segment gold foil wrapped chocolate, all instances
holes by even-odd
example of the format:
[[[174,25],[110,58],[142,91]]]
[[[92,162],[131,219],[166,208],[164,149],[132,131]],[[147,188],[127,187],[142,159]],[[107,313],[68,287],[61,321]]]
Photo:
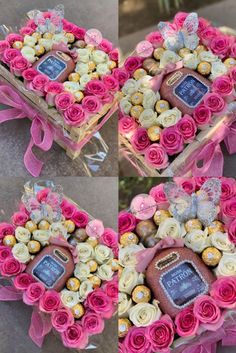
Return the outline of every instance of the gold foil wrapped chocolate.
[[[122,234],[120,238],[120,244],[125,247],[126,246],[133,244],[138,244],[139,240],[138,236],[135,233],[131,232],[127,232],[123,234]]]
[[[37,56],[43,55],[45,53],[45,49],[43,45],[37,44],[39,45],[37,45],[34,47],[35,53]]]
[[[139,286],[135,287],[132,293],[132,300],[136,303],[148,303],[150,301],[151,297],[151,292],[149,288],[144,285],[137,285]]]
[[[65,35],[68,41],[69,44],[70,42],[70,44],[74,42],[75,41],[75,37],[73,33],[66,33]]]
[[[32,221],[28,221],[27,223],[26,221],[25,227],[28,231],[29,230],[30,233],[33,233],[33,231],[37,230],[37,225],[36,223]]]
[[[96,247],[94,246],[98,245],[98,240],[97,239],[93,237],[89,237],[86,241],[88,243],[93,247]]]
[[[129,329],[132,325],[129,319],[125,318],[122,318],[118,319],[118,332],[119,338],[125,337],[129,330]]]
[[[23,43],[20,41],[15,41],[12,46],[14,49],[18,49],[19,50],[23,48]]]
[[[68,233],[73,233],[75,230],[75,224],[74,222],[70,220],[66,220],[64,223],[65,228],[66,228]]]
[[[140,92],[135,92],[131,97],[131,103],[134,105],[138,105],[142,104],[143,100],[143,94]]]
[[[40,251],[41,247],[41,243],[38,241],[34,240],[30,240],[27,245],[29,252],[29,253],[34,254],[38,253]]]
[[[16,239],[14,235],[6,235],[3,239],[3,244],[6,246],[13,247],[16,243]]]
[[[217,221],[213,221],[211,226],[208,226],[208,231],[209,235],[219,231],[220,232],[224,232],[224,227],[223,223],[220,223],[222,222],[215,220]]]
[[[38,225],[38,229],[43,230],[49,230],[50,226],[50,223],[48,221],[44,220],[42,220]]]
[[[147,71],[145,69],[141,68],[138,69],[134,72],[133,77],[135,80],[138,80],[147,75]]]
[[[95,272],[97,270],[98,266],[97,262],[95,260],[91,260],[87,262],[88,267],[89,265],[90,271],[91,272]]]
[[[86,233],[85,229],[81,228],[80,228],[76,230],[74,234],[74,236],[78,242],[84,242],[88,237],[87,233]]]
[[[100,287],[101,283],[101,279],[98,277],[94,275],[88,278],[89,280],[92,284],[94,289]]]
[[[119,260],[117,259],[111,259],[108,263],[109,266],[111,266],[112,271],[118,271],[120,266],[119,264]]]
[[[214,267],[218,265],[222,256],[221,252],[216,248],[214,247],[209,247],[205,249],[202,254],[202,259],[204,263],[208,266]]]
[[[200,221],[197,219],[192,219],[188,220],[185,224],[185,228],[187,232],[191,232],[193,230],[198,229],[202,229],[202,225]]]
[[[155,105],[155,110],[158,111],[156,112],[160,114],[167,110],[171,109],[170,108],[169,102],[165,100],[161,100],[157,101]]]
[[[205,76],[210,74],[211,70],[211,64],[205,61],[204,62],[200,62],[197,67],[197,70],[200,74]]]
[[[140,105],[136,105],[132,107],[130,111],[130,115],[136,119],[138,119],[140,115],[144,110],[144,108]]]
[[[156,225],[158,225],[167,218],[171,217],[170,216],[170,214],[168,210],[157,210],[154,215],[153,218],[154,221]]]
[[[178,53],[180,57],[184,58],[185,55],[187,55],[191,53],[189,49],[187,48],[182,48],[178,51],[180,52]]]
[[[161,47],[157,48],[156,48],[153,53],[153,55],[156,60],[160,60],[161,58],[161,57],[165,51],[165,49]]]
[[[157,228],[155,224],[152,220],[143,220],[138,223],[136,227],[136,232],[140,238],[144,239],[145,238],[156,234],[157,230]]]
[[[230,69],[235,66],[236,66],[236,59],[232,58],[227,58],[224,62],[225,66]]]
[[[159,141],[160,139],[161,128],[159,126],[155,125],[148,128],[147,133],[150,140],[154,142]]]
[[[82,304],[79,303],[77,304],[73,307],[72,308],[71,310],[74,317],[74,318],[78,319],[82,317],[83,316],[85,312],[84,308]]]
[[[77,278],[73,277],[72,277],[68,279],[66,283],[66,286],[68,290],[76,292],[79,290],[80,286],[80,282]]]
[[[159,71],[159,64],[155,59],[149,58],[145,60],[144,60],[143,64],[143,68],[151,75],[156,75]]]
[[[76,72],[72,73],[71,73],[68,78],[69,81],[75,82],[79,82],[80,78],[80,77],[79,73],[74,73]]]
[[[76,91],[75,93],[74,91],[74,96],[76,100],[76,102],[81,102],[84,97],[84,95],[82,91]]]

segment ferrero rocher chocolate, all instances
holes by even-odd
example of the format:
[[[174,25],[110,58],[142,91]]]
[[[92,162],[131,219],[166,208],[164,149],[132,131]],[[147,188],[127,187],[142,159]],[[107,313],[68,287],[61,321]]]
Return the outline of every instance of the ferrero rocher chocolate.
[[[201,222],[197,219],[192,219],[188,220],[185,224],[185,228],[187,232],[190,232],[195,229],[202,229],[202,226]]]
[[[34,240],[30,240],[27,245],[28,249],[31,254],[35,254],[39,252],[41,248],[41,245],[39,241]]]
[[[37,56],[43,55],[45,53],[45,49],[43,45],[37,44],[39,45],[37,45],[34,47],[35,53]]]
[[[144,108],[140,105],[136,105],[132,107],[130,113],[131,116],[137,119],[138,119],[140,115],[144,110]]]
[[[75,47],[80,48],[85,48],[86,44],[84,40],[77,40],[74,44]]]
[[[6,247],[7,246],[13,247],[16,243],[16,239],[14,235],[6,235],[3,239],[3,243]]]
[[[98,277],[94,275],[88,278],[91,283],[92,283],[94,289],[95,288],[96,288],[100,287],[101,283],[101,279]]]
[[[91,260],[87,262],[88,267],[89,265],[90,271],[91,272],[95,272],[97,270],[98,266],[97,262],[95,260]]]
[[[160,137],[161,129],[159,126],[155,125],[148,128],[147,133],[150,140],[154,142],[157,141],[159,141]]]
[[[187,48],[184,48],[180,49],[178,55],[179,53],[179,57],[180,55],[183,59],[185,57],[183,56],[190,54],[190,50]]]
[[[72,277],[68,279],[66,283],[66,286],[68,290],[75,291],[75,292],[79,290],[80,286],[80,282],[77,278],[73,277]]]
[[[80,228],[76,230],[74,234],[74,236],[78,242],[84,242],[88,237],[87,233],[86,233],[85,229],[81,228]]]
[[[136,303],[148,303],[150,301],[151,297],[151,292],[149,288],[143,285],[139,285],[135,287],[132,293],[132,300]]]
[[[74,317],[77,319],[81,318],[84,314],[85,311],[83,305],[79,303],[77,304],[73,307],[72,308],[71,310]]]
[[[136,233],[143,239],[152,235],[155,235],[157,231],[157,228],[155,224],[152,220],[143,220],[138,223],[136,227]]]
[[[157,211],[156,211],[153,217],[153,219],[156,225],[158,225],[167,218],[171,217],[170,216],[170,214],[168,210],[159,210]]]
[[[93,237],[89,237],[86,241],[88,243],[93,247],[94,247],[98,244],[98,240],[97,239]]]
[[[43,34],[43,38],[48,39],[52,39],[53,35],[52,33],[48,32],[47,32]]]
[[[75,229],[75,224],[74,222],[70,220],[66,220],[64,223],[64,225],[66,228],[68,233],[73,233]]]
[[[131,97],[131,102],[132,104],[137,105],[142,104],[143,100],[143,94],[141,92],[138,92],[134,93]]]
[[[224,62],[224,63],[227,68],[231,68],[235,66],[236,66],[236,59],[232,58],[227,58]]]
[[[147,75],[147,71],[145,69],[141,68],[137,69],[134,73],[133,76],[135,80],[139,80],[140,79],[146,75]]]
[[[118,332],[119,338],[125,337],[129,330],[129,329],[132,325],[129,319],[125,318],[120,318],[118,321]]]
[[[89,61],[88,64],[89,71],[91,72],[95,70],[96,66],[95,62],[91,61]]]
[[[110,70],[114,70],[112,69],[116,68],[117,65],[115,61],[110,61],[108,65],[108,67]]]
[[[165,111],[171,108],[170,107],[170,106],[168,101],[164,100],[160,100],[156,102],[155,106],[155,110],[160,114]]]
[[[119,269],[119,260],[117,259],[111,259],[108,263],[109,266],[111,267],[112,271],[118,271]]]
[[[205,62],[200,62],[198,66],[197,65],[197,70],[200,74],[206,76],[204,75],[209,75],[211,71],[211,64],[207,62],[203,61]]]
[[[48,221],[44,220],[40,221],[40,223],[38,224],[38,228],[41,230],[48,230],[50,227],[50,223]]]
[[[123,234],[122,234],[120,238],[120,244],[125,247],[126,246],[133,244],[138,244],[139,240],[139,239],[135,233],[131,232],[127,232]]]
[[[156,75],[159,71],[159,66],[158,62],[155,59],[149,58],[145,60],[144,60],[143,64],[143,68],[151,75]]]
[[[211,226],[208,226],[208,233],[211,234],[215,233],[216,232],[224,232],[224,227],[223,223],[220,223],[222,222],[215,220],[217,221],[213,221]]]
[[[203,51],[207,50],[205,49],[207,48],[203,45],[198,45],[196,49],[195,50],[198,55]]]
[[[34,32],[31,36],[38,40],[42,37],[41,33],[37,32]]]
[[[221,252],[216,248],[214,247],[209,247],[205,249],[202,254],[202,259],[206,265],[214,267],[215,266],[219,263],[222,256]]]
[[[29,232],[33,233],[33,231],[37,230],[37,224],[32,221],[28,221],[27,223],[26,221],[25,227],[28,231],[29,229]]]
[[[84,95],[82,91],[76,91],[74,94],[74,96],[76,100],[76,102],[81,102],[84,97]]]
[[[65,35],[68,41],[69,44],[70,42],[70,44],[74,42],[75,41],[75,37],[73,33],[66,33]]]
[[[22,49],[23,47],[23,43],[20,41],[15,41],[12,46],[13,46],[14,49]]]
[[[153,55],[156,60],[160,60],[161,58],[161,57],[165,51],[165,49],[161,47],[157,48],[154,50],[154,51]]]
[[[69,80],[70,81],[75,82],[79,82],[80,78],[80,77],[79,73],[77,73],[73,72],[75,73],[71,73],[68,78]]]

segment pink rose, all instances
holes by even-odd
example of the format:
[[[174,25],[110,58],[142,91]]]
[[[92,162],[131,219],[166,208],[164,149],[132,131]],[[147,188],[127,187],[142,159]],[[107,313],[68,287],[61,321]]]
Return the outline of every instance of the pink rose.
[[[195,137],[197,131],[197,127],[195,122],[192,117],[186,114],[179,121],[176,126],[177,130],[182,136],[185,143],[189,143],[193,141]]]
[[[75,224],[78,228],[85,228],[88,223],[89,219],[89,218],[88,214],[84,211],[82,211],[78,210],[77,212],[76,210],[71,219]]]
[[[82,326],[84,330],[89,334],[87,335],[93,335],[102,333],[104,329],[104,321],[101,317],[101,316],[93,312],[88,311],[82,318]]]
[[[88,95],[94,95],[101,99],[107,94],[107,90],[105,84],[101,81],[97,79],[89,81],[86,85],[85,90]]]
[[[100,240],[101,243],[104,244],[110,248],[117,246],[118,240],[118,234],[111,228],[105,228],[104,232],[101,237]]]
[[[38,282],[37,282],[29,284],[26,290],[23,294],[23,300],[25,304],[29,305],[33,305],[39,301],[41,299],[45,292],[45,288],[43,284]]]
[[[6,36],[6,39],[9,43],[11,47],[14,43],[14,42],[18,41],[23,42],[24,40],[23,36],[19,34],[15,33],[11,33]]]
[[[235,85],[236,81],[236,67],[233,67],[230,71],[229,76],[230,74],[230,77],[234,83]]]
[[[22,212],[15,212],[12,217],[12,221],[14,225],[19,226],[24,226],[27,221],[29,220],[29,216],[26,213]]]
[[[151,144],[145,151],[145,160],[148,165],[152,168],[159,169],[157,170],[164,169],[168,166],[169,163],[168,160],[168,156],[165,150],[160,144],[154,143],[155,144]]]
[[[10,44],[9,43],[7,40],[1,40],[0,43],[0,57],[2,58],[3,55],[6,50],[10,48]]]
[[[81,104],[78,104],[76,103],[72,105],[67,109],[65,110],[64,115],[64,119],[67,124],[71,126],[79,127],[81,126],[87,121],[88,117]]]
[[[124,344],[119,341],[118,344],[118,353],[127,353],[127,351],[124,345]]]
[[[22,73],[22,77],[27,81],[33,81],[34,78],[38,75],[38,71],[33,68],[29,68],[25,70]]]
[[[211,121],[212,114],[210,109],[204,105],[202,104],[198,106],[194,109],[193,115],[193,119],[194,118],[197,124],[197,126],[203,126],[210,123]]]
[[[156,31],[154,32],[152,32],[147,35],[145,39],[150,42],[153,46],[155,48],[161,47],[164,41],[164,40],[160,32]]]
[[[0,239],[4,238],[7,235],[14,235],[15,229],[16,228],[12,225],[4,222],[2,223],[0,223]]]
[[[217,77],[213,82],[212,87],[212,91],[221,95],[222,96],[228,96],[232,94],[234,89],[233,83],[229,77],[230,76],[222,75],[224,76]]]
[[[228,223],[235,218],[236,218],[236,198],[235,196],[221,203],[221,212],[223,216],[223,221],[226,223]]]
[[[174,23],[177,27],[179,29],[183,27],[184,22],[188,15],[188,13],[184,12],[178,12],[174,17]]]
[[[61,306],[60,294],[54,290],[49,290],[45,292],[44,295],[40,298],[39,305],[40,310],[47,313],[55,311]]]
[[[121,211],[119,214],[118,218],[118,222],[119,232],[121,234],[125,234],[123,233],[129,232],[134,230],[136,226],[136,219],[134,215],[126,211]]]
[[[3,261],[5,262],[1,263],[0,268],[1,275],[5,277],[10,277],[15,276],[24,271],[25,267],[26,267],[25,265],[21,263],[13,257],[8,257]]]
[[[236,219],[235,219],[229,224],[228,229],[228,237],[231,242],[236,245]]]
[[[124,116],[120,118],[118,122],[119,130],[120,133],[128,136],[132,136],[132,135],[136,129],[137,129],[138,125],[134,118],[133,118],[129,116]]]
[[[231,45],[230,50],[230,57],[236,58],[236,43],[235,43]]]
[[[72,28],[72,32],[77,40],[83,40],[86,32],[85,28],[84,28],[74,25],[73,30]]]
[[[107,282],[104,287],[104,290],[108,297],[111,298],[111,299],[113,303],[117,303],[118,301],[118,279],[116,278],[111,281]]]
[[[110,51],[109,55],[109,59],[116,62],[119,62],[119,58],[120,54],[118,49],[117,48],[113,49],[112,51]]]
[[[26,290],[29,286],[31,284],[35,282],[34,278],[29,274],[25,273],[22,273],[18,275],[14,278],[14,286],[19,290]]]
[[[176,317],[175,320],[176,330],[177,334],[181,337],[187,337],[194,336],[196,333],[199,327],[199,321],[195,316],[192,307],[187,307],[179,312]]]
[[[119,68],[115,68],[112,72],[112,74],[119,82],[121,86],[123,86],[125,82],[129,79],[130,75],[125,69]]]
[[[74,28],[74,24],[73,24],[67,20],[65,19],[62,20],[63,25],[63,29],[65,32],[72,33]]]
[[[75,213],[77,209],[75,205],[71,203],[66,200],[63,200],[61,206],[62,213],[65,218],[67,219],[71,219]]]
[[[31,90],[35,91],[36,94],[40,96],[44,96],[45,92],[44,90],[45,86],[49,81],[49,78],[47,76],[40,74],[39,74],[35,76],[32,81],[28,83],[28,87]]]
[[[102,82],[104,83],[106,88],[110,91],[115,92],[119,90],[119,83],[117,79],[115,79],[113,75],[104,75],[102,78]]]
[[[166,315],[159,320],[155,322],[151,325],[147,327],[147,335],[151,344],[153,351],[164,352],[170,352],[170,347],[173,342],[174,338],[174,326],[172,320]]]
[[[37,25],[35,23],[33,19],[31,19],[27,21],[26,26],[29,27],[30,27],[35,30],[37,29]]]
[[[12,73],[17,76],[21,76],[24,70],[25,70],[32,65],[23,57],[24,56],[18,55],[12,60],[11,60],[10,64],[10,68]]]
[[[144,153],[151,143],[148,136],[146,129],[139,127],[134,133],[131,138],[131,143],[134,150],[138,153]]]
[[[53,312],[51,318],[52,326],[59,332],[64,332],[70,326],[74,324],[74,318],[70,310],[65,308],[63,308],[61,309]]]
[[[169,207],[169,202],[168,202],[163,188],[164,184],[162,183],[158,185],[153,187],[149,192],[149,195],[153,197],[157,205],[159,210],[162,209],[163,209],[167,210]]]
[[[88,335],[86,331],[77,323],[75,323],[67,328],[64,332],[61,333],[62,340],[65,347],[72,348],[83,349],[87,346],[88,342]]]
[[[69,92],[63,92],[57,95],[56,94],[55,101],[55,105],[58,111],[64,111],[74,104],[75,100],[75,98],[73,94]]]
[[[218,279],[212,284],[212,285],[210,293],[212,297],[220,308],[235,309],[236,307],[236,277],[223,277]]]
[[[105,52],[106,53],[112,52],[111,51],[113,48],[113,44],[109,41],[107,39],[103,39],[99,45],[98,48],[99,49]]]
[[[151,353],[152,351],[151,344],[149,339],[145,333],[146,333],[145,328],[141,327],[135,327],[133,326],[128,332],[124,340],[124,346],[125,350],[129,353]]]
[[[55,105],[55,100],[56,96],[63,92],[64,90],[63,84],[59,82],[54,82],[50,81],[45,85],[44,89],[46,93],[46,101],[50,107]]]
[[[221,318],[221,311],[217,305],[215,300],[207,295],[203,295],[196,299],[194,303],[194,309],[193,309],[195,317],[202,323],[205,324],[215,324],[219,322]]]
[[[133,74],[136,70],[142,66],[142,59],[140,57],[136,56],[129,56],[125,61],[124,66],[127,71],[129,74]]]
[[[214,54],[218,55],[221,58],[223,58],[227,56],[229,52],[231,43],[229,42],[231,42],[228,36],[227,35],[219,34],[218,35],[213,37],[209,44],[210,44],[210,48]]]
[[[20,56],[21,56],[21,54],[19,50],[18,49],[10,48],[8,49],[6,49],[3,54],[1,58],[1,59],[5,64],[10,65],[10,63],[15,57]]]
[[[0,245],[0,263],[3,263],[6,259],[12,255],[12,252],[10,247],[6,246]]]
[[[196,185],[195,178],[189,178],[175,177],[174,180],[175,183],[179,186],[184,189],[185,192],[191,195],[191,194],[195,192],[196,188]]]
[[[110,297],[99,288],[89,293],[86,299],[86,306],[90,309],[94,311],[95,313],[100,314],[102,318],[106,318],[107,319],[111,318],[112,315],[114,311],[114,308],[111,300]]]
[[[224,201],[231,198],[232,197],[236,195],[236,183],[235,179],[231,178],[222,177],[220,180],[221,180],[221,200]]]
[[[94,114],[94,115],[100,111],[102,107],[102,105],[98,97],[94,96],[87,96],[83,98],[82,102],[82,106],[85,112],[87,112],[89,114]]]
[[[200,188],[205,182],[206,181],[210,178],[208,177],[195,177],[196,186],[196,190],[199,190]]]
[[[19,33],[23,36],[28,35],[30,36],[34,33],[34,29],[30,27],[27,26],[25,27],[20,28]]]
[[[172,155],[176,154],[180,152],[184,149],[184,143],[182,135],[174,128],[176,127],[168,127],[170,128],[166,128],[161,132],[160,141],[161,145],[165,148],[166,152],[170,155]]]
[[[219,94],[215,93],[209,93],[205,95],[204,99],[204,103],[206,107],[210,109],[213,113],[217,113],[222,112],[225,108],[226,104],[224,100]]]
[[[199,17],[198,20],[199,24],[198,25],[198,29],[197,33],[198,35],[204,30],[210,26],[210,22],[204,18],[203,17]]]
[[[208,26],[210,27],[207,27],[203,30],[201,31],[199,35],[201,40],[204,45],[209,46],[210,43],[213,38],[218,35],[219,31],[214,27]]]

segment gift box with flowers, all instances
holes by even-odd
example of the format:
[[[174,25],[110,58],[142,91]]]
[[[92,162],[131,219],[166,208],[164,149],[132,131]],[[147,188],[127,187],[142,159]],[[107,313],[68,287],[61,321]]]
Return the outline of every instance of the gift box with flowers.
[[[183,175],[189,173],[198,176],[222,176],[223,158],[219,143],[224,140],[230,153],[234,153],[235,130],[233,125],[235,108],[235,95],[236,51],[235,36],[224,33],[212,25],[205,19],[200,17],[195,13],[188,14],[180,12],[174,18],[173,22],[159,22],[158,30],[147,35],[145,40],[138,43],[135,53],[126,59],[120,73],[123,82],[122,95],[120,102],[120,114],[119,125],[121,154],[131,162],[143,176],[157,176],[161,174],[165,176]],[[215,169],[216,160],[218,164]]]
[[[117,234],[112,228],[104,228],[102,221],[93,218],[79,206],[64,196],[62,192],[62,188],[51,183],[47,183],[47,187],[39,184],[27,183],[18,211],[13,214],[10,223],[0,223],[0,272],[1,276],[0,301],[22,300],[27,305],[32,306],[33,310],[29,334],[33,341],[41,348],[45,336],[52,330],[61,338],[64,346],[79,349],[86,348],[89,343],[89,337],[102,333],[104,329],[105,320],[111,318],[116,309],[118,286],[116,271],[118,270],[117,249]]]
[[[87,30],[64,19],[64,7],[60,5],[54,9],[46,12],[32,11],[28,14],[28,18],[24,26],[19,29],[19,33],[8,33],[4,40],[0,41],[0,74],[1,78],[0,95],[0,102],[13,107],[12,112],[1,112],[0,123],[7,120],[27,117],[32,120],[31,136],[33,144],[45,151],[50,148],[54,140],[65,149],[71,158],[77,158],[82,148],[88,141],[103,125],[116,109],[116,93],[119,89],[119,83],[114,72],[118,64],[118,52],[111,42],[102,37],[101,32],[96,29]],[[39,138],[41,130],[45,136],[43,140]],[[27,161],[28,155],[25,159],[27,169],[31,167]]]
[[[118,310],[119,316],[119,353],[149,353],[156,352],[193,353],[204,352],[215,353],[217,341],[226,346],[236,346],[236,336],[235,332],[236,322],[236,220],[236,180],[228,178],[209,178],[198,177],[190,179],[174,178],[174,182],[168,182],[153,187],[148,194],[141,194],[134,197],[128,210],[121,211],[119,217],[119,259],[120,269]]]

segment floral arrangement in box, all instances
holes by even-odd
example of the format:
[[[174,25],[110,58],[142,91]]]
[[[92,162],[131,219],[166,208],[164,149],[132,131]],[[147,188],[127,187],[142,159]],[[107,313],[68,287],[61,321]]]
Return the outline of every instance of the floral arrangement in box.
[[[33,311],[29,335],[37,345],[41,347],[45,336],[53,329],[61,338],[65,347],[80,349],[87,347],[89,341],[89,337],[103,332],[105,320],[111,318],[116,309],[118,286],[116,271],[118,270],[117,250],[117,234],[112,228],[104,228],[102,221],[92,218],[76,204],[63,196],[61,187],[47,183],[47,187],[37,184],[27,183],[19,210],[12,215],[11,223],[0,223],[0,271],[1,277],[0,300],[23,300],[25,304],[33,306]],[[7,280],[10,285],[5,285]]]
[[[236,321],[235,309],[236,305],[236,258],[235,254],[236,236],[235,230],[236,180],[229,178],[177,178],[173,181],[154,186],[148,194],[137,195],[132,201],[129,210],[121,211],[119,217],[119,241],[120,245],[119,256],[120,271],[118,312],[119,316],[119,352],[125,353],[170,352],[179,353],[216,352],[216,343],[221,341],[224,346],[236,345],[235,327]]]
[[[217,28],[213,27],[210,22],[194,13],[189,14],[180,12],[175,15],[173,22],[159,22],[158,30],[147,35],[145,40],[137,45],[135,54],[126,59],[120,73],[124,83],[120,103],[119,131],[121,136],[130,146],[133,153],[143,157],[144,162],[149,168],[159,171],[164,171],[187,146],[198,140],[197,135],[200,131],[208,131],[210,127],[214,126],[220,117],[234,112],[236,60],[236,49],[235,37],[224,34]],[[214,138],[220,141],[224,138],[224,134],[221,130],[220,135]],[[210,155],[209,147],[205,154]],[[190,160],[189,168],[193,167]],[[210,173],[206,175],[214,175]]]

